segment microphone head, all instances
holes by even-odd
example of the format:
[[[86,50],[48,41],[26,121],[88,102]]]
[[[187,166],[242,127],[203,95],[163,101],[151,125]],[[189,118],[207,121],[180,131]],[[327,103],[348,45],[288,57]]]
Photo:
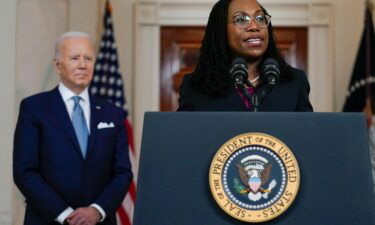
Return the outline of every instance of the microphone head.
[[[245,59],[241,57],[237,57],[232,61],[232,65],[230,71],[231,78],[237,85],[241,85],[245,84],[248,76],[248,72],[247,63]]]
[[[232,62],[232,66],[236,65],[237,64],[242,64],[246,65],[247,68],[247,63],[245,59],[242,57],[236,57]]]
[[[270,85],[275,85],[278,80],[279,80],[280,76],[279,64],[278,63],[275,59],[271,58],[267,58],[263,63],[261,69],[262,76],[264,81]]]

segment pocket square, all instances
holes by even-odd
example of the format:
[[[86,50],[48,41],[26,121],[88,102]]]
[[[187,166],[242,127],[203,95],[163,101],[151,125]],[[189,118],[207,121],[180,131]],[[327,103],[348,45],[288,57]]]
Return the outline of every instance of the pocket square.
[[[109,124],[105,122],[100,122],[97,127],[98,129],[111,128],[115,127],[113,122],[109,123]]]

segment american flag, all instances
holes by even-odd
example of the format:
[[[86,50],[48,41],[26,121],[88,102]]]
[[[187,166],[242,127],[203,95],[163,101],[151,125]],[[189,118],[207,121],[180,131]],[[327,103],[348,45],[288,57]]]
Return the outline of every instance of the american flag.
[[[126,102],[123,90],[123,83],[119,67],[117,50],[114,38],[114,31],[112,21],[112,14],[111,16],[112,9],[109,1],[106,1],[106,8],[104,18],[104,30],[100,44],[100,47],[95,66],[93,80],[90,87],[90,92],[95,96],[107,99],[116,105],[123,108],[126,114],[124,123],[127,128],[130,158],[134,166],[135,154],[133,136],[131,125],[128,121],[128,113],[126,105]],[[133,216],[135,197],[135,182],[133,179],[129,191],[117,212],[117,217],[120,225],[131,225]]]

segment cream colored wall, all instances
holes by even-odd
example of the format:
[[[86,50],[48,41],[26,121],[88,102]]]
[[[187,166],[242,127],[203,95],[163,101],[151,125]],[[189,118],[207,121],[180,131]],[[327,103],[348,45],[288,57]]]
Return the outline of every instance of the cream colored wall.
[[[98,0],[17,0],[2,0],[2,7],[0,7],[1,30],[0,55],[0,104],[2,109],[0,119],[0,144],[2,153],[0,159],[0,174],[2,183],[0,189],[0,224],[9,224],[11,199],[10,200],[12,186],[11,169],[12,139],[18,106],[20,99],[31,94],[48,89],[57,84],[56,76],[49,63],[52,56],[53,42],[62,32],[69,30],[79,30],[87,32],[93,36],[96,41],[100,39],[101,24],[104,0]],[[334,7],[333,12],[335,20],[334,29],[334,73],[335,81],[332,90],[335,111],[340,111],[344,102],[346,89],[350,78],[363,27],[364,0],[331,0]],[[133,4],[135,0],[112,0],[115,32],[119,54],[121,70],[125,81],[126,95],[132,116],[134,105],[133,75],[134,63],[143,63],[134,61],[133,30]],[[22,199],[18,195],[13,202],[16,209],[22,207]],[[19,224],[22,219],[22,211],[14,210],[16,217],[15,224]]]
[[[12,179],[11,171],[12,161],[12,141],[15,117],[14,113],[15,97],[14,92],[15,94],[15,63],[16,45],[15,41],[16,37],[16,26],[17,20],[16,16],[17,2],[13,0],[2,0],[0,10],[0,34],[1,38],[0,45],[0,104],[1,108],[0,117],[0,146],[1,151],[0,156],[0,179],[1,183],[0,188],[0,224],[7,225],[11,223],[11,201]]]
[[[54,42],[61,34],[67,30],[68,26],[68,3],[64,0],[18,0],[17,15],[17,35],[15,39],[16,43],[16,72],[13,76],[15,77],[15,102],[14,115],[18,115],[18,109],[20,101],[27,96],[53,88],[58,82],[58,78],[53,69],[52,62]],[[12,196],[13,224],[22,224],[24,211],[24,198],[14,185],[13,191],[7,195]],[[12,152],[11,148],[7,151]]]

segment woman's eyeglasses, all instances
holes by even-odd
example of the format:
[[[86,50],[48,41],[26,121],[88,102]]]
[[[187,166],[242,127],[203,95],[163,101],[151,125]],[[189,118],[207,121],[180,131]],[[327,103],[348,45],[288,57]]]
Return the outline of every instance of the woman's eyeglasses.
[[[251,16],[247,15],[238,15],[234,16],[232,21],[230,22],[233,23],[240,28],[244,29],[249,25],[253,19],[254,21],[258,27],[263,28],[269,27],[268,26],[271,20],[271,16],[270,15],[260,14],[258,15],[256,15],[255,18],[251,18]]]

